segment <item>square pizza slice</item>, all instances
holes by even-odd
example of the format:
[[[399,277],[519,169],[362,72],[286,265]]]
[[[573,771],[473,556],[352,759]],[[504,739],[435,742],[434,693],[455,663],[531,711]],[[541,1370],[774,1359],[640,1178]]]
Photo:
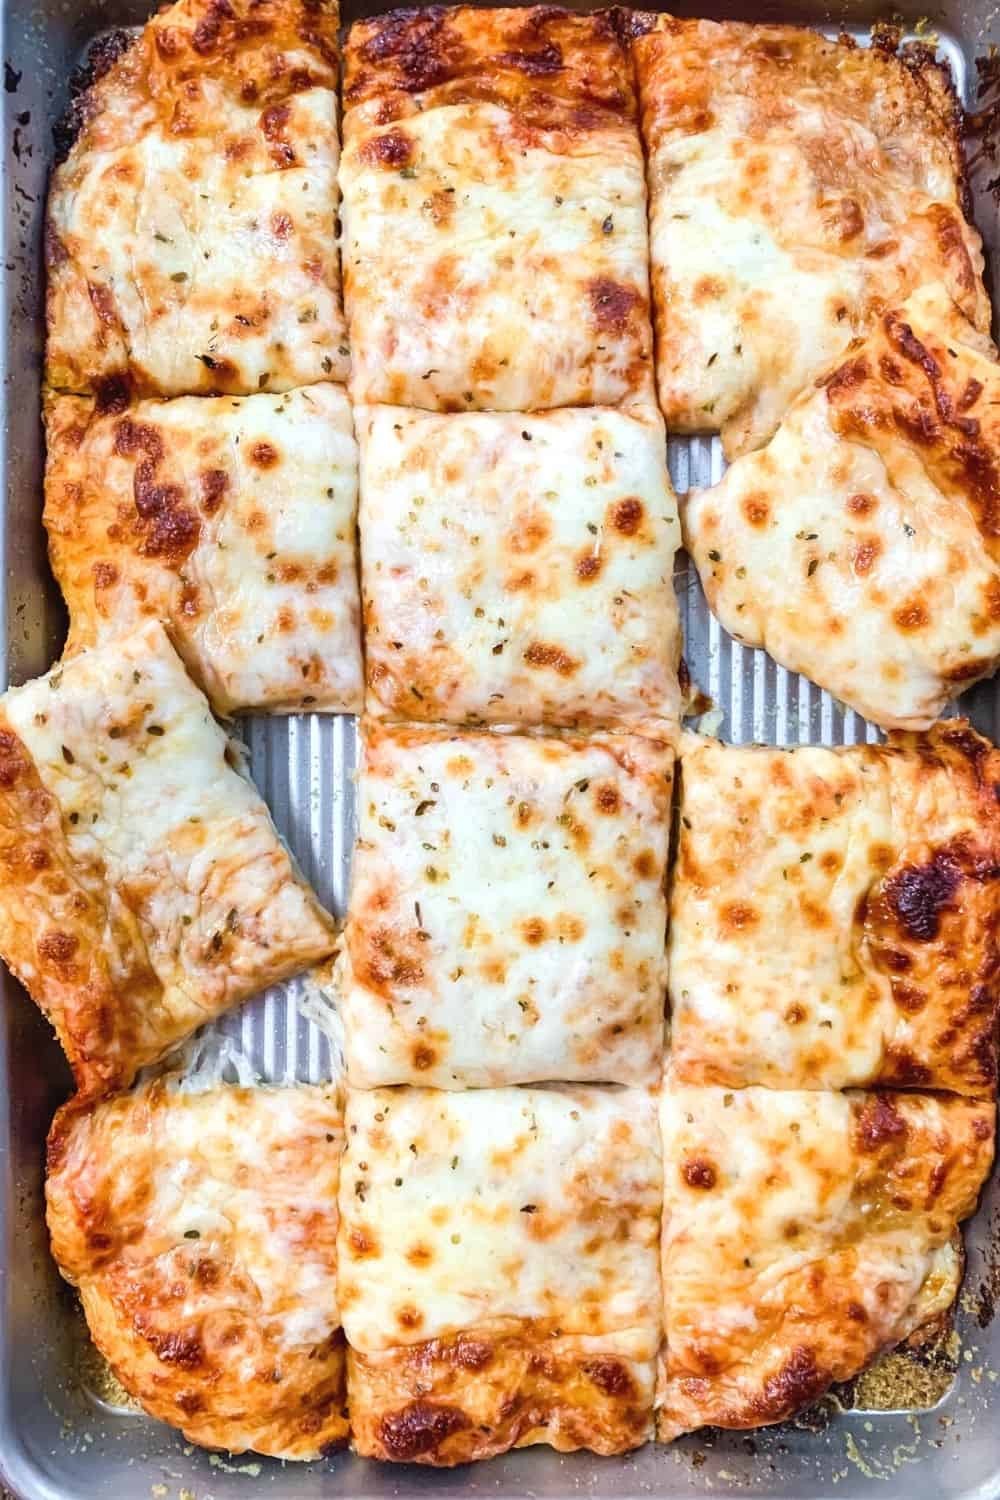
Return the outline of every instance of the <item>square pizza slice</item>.
[[[927,728],[953,697],[1000,664],[1000,365],[988,340],[975,332],[939,284],[922,288],[899,309],[882,314],[865,340],[851,347],[837,366],[795,401],[768,447],[737,460],[717,486],[691,496],[684,512],[685,535],[712,610],[737,640],[765,648],[787,669],[802,672],[878,725],[910,729]]]
[[[46,402],[47,458],[44,512],[53,569],[71,612],[67,655],[131,631],[148,618],[163,620],[192,675],[221,715],[249,709],[359,711],[363,692],[356,544],[357,452],[345,388],[324,383],[281,394],[136,402],[120,414],[101,413],[91,397],[50,396]]]
[[[189,1441],[238,1453],[248,1449],[286,1459],[314,1459],[347,1441],[345,1351],[337,1303],[336,1264],[339,1171],[344,1139],[342,1108],[331,1086],[189,1088],[172,1077],[91,1105],[74,1100],[58,1112],[48,1140],[47,1204],[53,1254],[64,1276],[78,1289],[92,1337],[126,1391],[153,1416],[182,1429]]]
[[[348,365],[335,232],[337,209],[337,2],[333,0],[180,0],[157,13],[138,35],[122,32],[102,41],[91,58],[92,83],[70,109],[64,159],[53,174],[46,229],[48,284],[47,381],[52,387],[97,395],[105,407],[121,405],[130,394],[242,393],[289,389],[326,378],[346,380]]]
[[[347,1147],[341,1175],[340,1304],[348,1346],[349,1409],[354,1446],[362,1456],[449,1466],[543,1441],[562,1451],[584,1447],[604,1454],[624,1452],[651,1437],[655,1364],[660,1334],[658,1255],[662,1182],[655,1100],[647,1090],[566,1088],[452,1092],[418,1089],[390,1089],[348,1094]]]
[[[926,736],[892,735],[888,744],[837,749],[732,747],[686,735],[682,745],[679,848],[672,884],[669,960],[673,1065],[682,1082],[735,1087],[757,1084],[789,1089],[825,1089],[874,1084],[927,1087],[989,1097],[996,1085],[996,1037],[1000,998],[1000,753],[961,721],[951,719]]]
[[[607,14],[585,15],[550,6],[502,9],[434,6],[379,15],[354,23],[345,48],[343,193],[343,274],[353,350],[352,389],[355,400],[448,411],[472,409],[529,410],[571,405],[614,404],[652,383],[652,336],[649,314],[644,167],[629,62]]]
[[[0,955],[53,1023],[83,1093],[125,1086],[138,1070],[220,1012],[332,952],[333,924],[293,865],[254,786],[242,772],[242,759],[187,676],[159,623],[152,622],[131,636],[59,664],[45,676],[0,697]]]
[[[360,523],[369,711],[386,717],[437,722],[649,727],[669,735],[678,723],[680,631],[673,582],[674,555],[679,539],[676,504],[666,465],[664,430],[655,408],[567,410],[526,415],[509,413],[431,414],[378,406],[356,410],[361,457]]]
[[[680,432],[720,430],[728,458],[758,447],[769,438],[791,402],[888,305],[895,305],[923,283],[942,279],[968,318],[983,332],[991,324],[980,237],[968,221],[961,142],[962,114],[947,67],[923,44],[897,50],[898,35],[883,27],[869,48],[790,26],[756,26],[660,16],[635,17],[633,28],[643,130],[649,158],[650,230],[659,394],[669,429]]]
[[[450,1089],[553,1080],[652,1084],[658,1077],[663,1048],[665,969],[665,886],[673,751],[640,737],[616,736],[587,740],[444,732],[367,725],[358,792],[360,822],[339,983],[349,1080],[358,1087],[415,1082]]]
[[[664,1340],[658,1386],[658,1435],[663,1442],[703,1426],[750,1428],[785,1420],[820,1397],[832,1383],[853,1377],[888,1346],[940,1331],[959,1289],[964,1261],[958,1223],[972,1213],[993,1157],[995,1104],[935,1094],[783,1092],[754,1088],[737,1091],[666,1084],[661,1101],[665,1195],[662,1265]]]

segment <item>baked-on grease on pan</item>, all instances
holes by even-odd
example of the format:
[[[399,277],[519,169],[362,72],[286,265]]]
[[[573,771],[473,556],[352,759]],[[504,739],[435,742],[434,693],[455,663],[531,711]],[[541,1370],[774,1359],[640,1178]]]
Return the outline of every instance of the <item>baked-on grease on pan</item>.
[[[129,637],[81,654],[0,700],[0,954],[53,1024],[83,1092],[126,1086],[137,1070],[222,1011],[332,952],[333,924],[298,874],[257,791],[241,771],[238,756],[155,621]]]
[[[964,1263],[957,1223],[972,1213],[993,1158],[995,1104],[941,1094],[789,1092],[687,1087],[667,1082],[661,1100],[665,1194],[662,1264],[664,1339],[658,1386],[658,1435],[662,1442],[703,1426],[750,1428],[787,1419],[816,1400],[834,1382],[852,1377],[885,1348],[922,1331],[938,1330],[957,1293]]]
[[[71,613],[68,654],[127,633],[147,618],[163,620],[191,672],[221,715],[250,710],[359,712],[363,692],[356,545],[357,454],[350,407],[344,387],[323,383],[283,394],[136,402],[120,413],[100,413],[91,397],[49,396],[45,408],[47,447],[45,518],[52,564]]]
[[[456,1088],[555,1080],[652,1084],[658,1078],[663,1046],[665,885],[673,751],[643,738],[610,735],[589,740],[446,732],[368,723],[358,784],[359,828],[339,977],[349,1079],[360,1087],[411,1082]]]
[[[523,411],[561,406],[614,404],[652,385],[652,334],[649,320],[645,183],[631,68],[607,13],[583,14],[548,6],[502,9],[433,6],[396,11],[355,22],[344,55],[343,271],[352,347],[352,390],[355,400],[450,411],[478,408]]]
[[[670,431],[683,433],[720,430],[728,458],[760,446],[770,437],[791,401],[886,307],[897,304],[924,282],[941,280],[979,331],[990,327],[980,236],[966,219],[960,108],[949,71],[928,45],[895,50],[896,34],[877,30],[872,47],[858,47],[849,37],[831,41],[808,29],[637,15],[631,17],[644,139],[649,157],[650,235],[659,396]]]
[[[358,1453],[383,1459],[450,1465],[543,1441],[562,1451],[583,1447],[602,1453],[621,1453],[652,1437],[654,1369],[660,1333],[657,1251],[662,1191],[655,1104],[647,1090],[578,1087],[443,1092],[409,1088],[348,1094],[347,1147],[341,1176],[340,1307],[349,1344],[348,1377],[352,1436]]]
[[[55,388],[96,394],[105,406],[119,405],[131,390],[143,396],[285,390],[327,378],[344,381],[348,368],[335,233],[338,155],[336,86],[338,10],[336,0],[179,0],[152,17],[138,37],[101,53],[103,68],[72,111],[76,137],[53,176],[45,230],[48,282],[46,380]]]
[[[763,646],[785,667],[802,673],[884,728],[926,729],[961,690],[995,671],[1000,658],[1000,366],[987,336],[976,332],[939,284],[922,288],[901,307],[881,315],[869,334],[797,399],[766,449],[737,460],[717,486],[689,497],[684,512],[685,537],[710,605],[726,629],[750,646]]]
[[[679,847],[673,872],[669,948],[673,1065],[678,1078],[691,1083],[800,1089],[880,1085],[942,1089],[987,1097],[995,1090],[1000,957],[1000,753],[962,721],[948,720],[926,736],[893,734],[888,743],[840,749],[737,747],[685,735],[682,745]]]
[[[340,1327],[336,1285],[337,1193],[343,1141],[343,1113],[332,1086],[242,1087],[223,1085],[192,1091],[170,1078],[89,1106],[73,1101],[58,1113],[49,1136],[47,1198],[53,1253],[64,1275],[78,1288],[91,1334],[122,1385],[152,1415],[181,1429],[190,1441],[239,1453],[248,1449],[286,1459],[314,1459],[347,1441],[345,1351]]]

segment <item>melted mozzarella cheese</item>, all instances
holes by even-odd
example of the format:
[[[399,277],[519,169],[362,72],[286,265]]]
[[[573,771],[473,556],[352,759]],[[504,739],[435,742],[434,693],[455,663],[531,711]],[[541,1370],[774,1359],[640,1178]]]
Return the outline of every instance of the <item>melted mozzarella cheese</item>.
[[[349,1078],[359,1087],[409,1082],[453,1089],[553,1079],[634,1083],[655,1081],[662,1053],[666,865],[672,753],[642,739],[623,738],[589,742],[383,729],[369,726],[359,784],[359,828],[340,982]]]
[[[666,1179],[662,1266],[665,1330],[659,1397],[661,1441],[707,1424],[740,1428],[782,1420],[816,1399],[833,1381],[851,1378],[885,1345],[895,1343],[947,1308],[956,1294],[962,1269],[955,1225],[972,1211],[992,1158],[994,1106],[942,1095],[854,1094],[682,1087],[668,1081],[660,1101]]]
[[[928,287],[879,321],[866,341],[852,349],[818,389],[802,393],[766,449],[738,460],[715,488],[695,494],[685,508],[685,535],[711,607],[727,630],[749,645],[763,646],[786,668],[806,674],[874,722],[887,727],[926,728],[965,685],[996,670],[1000,655],[1000,560],[989,484],[1000,428],[1000,367],[941,287]]]
[[[231,767],[226,736],[185,674],[160,625],[153,622],[126,639],[82,654],[0,700],[0,744],[5,770],[0,825],[8,881],[0,896],[0,942],[5,958],[52,1019],[83,1084],[127,1082],[136,1070],[213,1015],[331,951],[331,923],[294,868],[253,785]],[[36,856],[25,857],[25,833],[35,841]],[[59,883],[46,873],[59,867]]]
[[[362,563],[370,710],[390,716],[437,721],[652,726],[669,735],[679,716],[678,664],[680,637],[671,573],[677,540],[676,505],[666,468],[663,428],[655,413],[575,410],[530,415],[475,413],[441,416],[377,407],[360,411]]]
[[[221,714],[252,708],[358,711],[362,693],[360,609],[355,552],[357,460],[349,403],[342,387],[324,383],[284,394],[135,403],[125,414],[100,415],[87,398],[50,397],[46,410],[48,449],[45,516],[54,571],[66,594],[71,614],[70,653],[123,634],[150,617],[164,620],[190,668]]]

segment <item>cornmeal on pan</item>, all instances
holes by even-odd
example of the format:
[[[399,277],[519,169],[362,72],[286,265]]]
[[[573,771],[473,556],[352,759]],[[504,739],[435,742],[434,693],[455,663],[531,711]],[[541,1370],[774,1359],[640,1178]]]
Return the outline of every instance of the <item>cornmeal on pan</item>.
[[[972,1213],[994,1155],[994,1103],[923,1093],[831,1093],[685,1087],[667,1082],[662,1098],[665,1201],[662,1255],[664,1334],[658,1389],[658,1435],[662,1442],[703,1426],[749,1428],[785,1420],[820,1397],[833,1382],[851,1378],[887,1346],[937,1332],[958,1291],[964,1261],[958,1223]]]
[[[359,824],[340,980],[340,1004],[350,1081],[359,1087],[412,1082],[453,1089],[552,1080],[652,1083],[658,1078],[663,1046],[665,886],[673,752],[640,737],[616,736],[586,740],[385,728],[368,723],[358,787]]]
[[[119,414],[100,413],[91,397],[49,396],[45,410],[48,445],[45,512],[50,558],[70,611],[69,654],[126,633],[151,617],[163,620],[191,672],[221,715],[250,709],[359,711],[363,689],[355,533],[357,462],[350,407],[343,387],[325,383],[278,395],[141,401]]]
[[[352,389],[355,400],[443,410],[528,410],[570,405],[614,404],[651,384],[652,335],[649,318],[644,168],[630,65],[607,14],[575,14],[550,6],[503,9],[429,7],[391,12],[355,22],[344,49],[343,268],[353,356]]]
[[[119,406],[130,391],[143,395],[284,390],[326,378],[344,380],[348,369],[335,232],[337,205],[337,0],[180,0],[156,14],[137,37],[118,32],[98,50],[91,87],[75,101],[69,124],[76,138],[52,177],[46,232],[48,344],[46,378],[51,387],[99,395],[104,405]]]
[[[720,430],[728,458],[759,446],[769,438],[790,403],[887,306],[896,305],[922,283],[942,280],[968,319],[983,332],[991,324],[979,235],[967,220],[960,136],[962,115],[947,68],[925,45],[897,50],[884,31],[868,49],[795,27],[746,25],[650,15],[633,17],[643,131],[649,159],[650,231],[659,395],[669,430],[684,433]]]
[[[673,873],[669,951],[673,1068],[681,1081],[737,1087],[759,1083],[777,1089],[818,1089],[877,1084],[942,1089],[987,1097],[995,1091],[1000,943],[1000,753],[960,720],[948,720],[927,736],[892,735],[887,745],[862,745],[845,749],[734,747],[686,735],[682,744],[679,848]]]
[[[661,1323],[658,1265],[662,1180],[655,1100],[647,1090],[561,1087],[447,1093],[422,1089],[383,1089],[348,1094],[347,1147],[342,1169],[338,1296],[348,1345],[349,1408],[354,1447],[363,1456],[448,1466],[543,1441],[562,1451],[584,1447],[605,1454],[623,1452],[652,1437],[654,1378]]]
[[[58,1113],[48,1138],[47,1204],[53,1254],[65,1277],[77,1287],[92,1336],[124,1388],[153,1416],[180,1428],[190,1441],[236,1453],[249,1449],[286,1459],[313,1459],[344,1443],[347,1435],[344,1343],[340,1329],[336,1282],[337,1195],[344,1120],[333,1087],[187,1087],[171,1078],[87,1107],[74,1100]]]
[[[1000,658],[1000,367],[988,339],[971,327],[940,284],[923,288],[899,308],[882,314],[868,335],[796,400],[767,448],[736,461],[717,486],[692,495],[684,513],[685,536],[710,605],[726,629],[748,645],[763,646],[786,668],[803,673],[879,725],[912,729],[927,728],[956,694],[995,670]]]
[[[126,638],[83,653],[0,700],[0,954],[55,1027],[82,1092],[125,1086],[138,1069],[223,1010],[331,953],[334,926],[296,870],[256,789],[243,774],[239,756],[187,675],[158,622]]]

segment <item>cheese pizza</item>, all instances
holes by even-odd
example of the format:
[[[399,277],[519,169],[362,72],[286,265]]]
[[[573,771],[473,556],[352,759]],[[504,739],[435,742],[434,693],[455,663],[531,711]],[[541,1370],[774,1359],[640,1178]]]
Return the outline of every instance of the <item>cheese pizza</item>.
[[[378,15],[354,23],[344,51],[343,275],[353,348],[352,391],[356,400],[448,411],[473,409],[528,410],[560,406],[613,404],[651,385],[652,336],[649,318],[644,168],[629,63],[608,14],[576,14],[550,6],[503,9],[433,6]]]
[[[541,1441],[563,1451],[585,1447],[601,1453],[623,1452],[651,1437],[654,1372],[661,1323],[657,1257],[662,1187],[655,1101],[646,1090],[567,1088],[450,1092],[419,1089],[376,1090],[348,1095],[347,1148],[341,1174],[340,1307],[348,1343],[349,1408],[355,1448],[364,1456],[448,1466]]]
[[[332,952],[333,925],[293,865],[234,748],[185,673],[161,626],[154,621],[126,639],[84,653],[0,698],[0,954],[53,1024],[84,1093],[124,1086],[138,1070],[216,1014]]]
[[[728,746],[686,735],[682,748],[679,847],[673,876],[669,952],[673,1063],[678,1079],[692,1083],[813,1090],[876,1084],[929,1087],[988,1097],[996,1085],[996,1039],[1000,987],[1000,753],[961,721],[950,719],[927,736],[893,735],[888,744],[833,750],[808,745],[790,751]]]
[[[991,323],[979,235],[967,221],[960,137],[962,114],[947,69],[926,45],[896,50],[896,36],[878,28],[871,48],[788,26],[754,26],[660,16],[633,17],[643,130],[649,155],[650,232],[659,393],[668,428],[677,432],[720,430],[728,458],[759,446],[770,437],[791,401],[882,311],[927,281],[943,280],[967,317],[982,331]]]
[[[675,499],[667,472],[663,426],[654,408],[570,410],[523,415],[498,413],[430,414],[379,406],[357,410],[361,463],[360,522],[369,712],[386,717],[457,723],[505,723],[643,728],[669,736],[681,714],[678,675],[680,632],[671,574],[679,535]]]
[[[666,1084],[662,1099],[665,1196],[662,1265],[665,1328],[658,1387],[658,1434],[662,1442],[706,1425],[740,1429],[782,1421],[817,1399],[834,1382],[851,1378],[885,1348],[940,1325],[958,1291],[963,1261],[958,1222],[972,1213],[993,1157],[994,1104],[935,1094],[783,1092],[752,1088],[736,1092]]]
[[[338,10],[336,0],[178,0],[155,15],[137,37],[122,32],[99,45],[92,68],[95,78],[71,111],[69,153],[53,174],[47,217],[48,323],[47,380],[52,387],[95,394],[104,407],[120,408],[130,391],[142,395],[285,390],[326,378],[345,380],[348,368],[335,233],[338,155],[336,82]]]
[[[71,611],[68,654],[126,633],[151,617],[165,622],[189,669],[221,715],[249,709],[359,711],[362,695],[360,608],[355,545],[358,458],[345,388],[327,382],[284,394],[137,402],[121,414],[101,414],[90,397],[50,396],[45,407],[48,448],[44,512],[51,560]]]
[[[405,1083],[457,1088],[549,1080],[650,1083],[658,1077],[663,1041],[665,884],[673,752],[642,738],[617,736],[589,741],[383,728],[368,724],[358,789],[359,825],[339,984],[349,1080],[358,1087]]]
[[[216,1087],[195,1093],[163,1080],[90,1106],[73,1101],[58,1113],[49,1136],[47,1202],[53,1253],[65,1277],[77,1287],[92,1337],[124,1388],[153,1416],[180,1428],[190,1441],[239,1453],[248,1449],[286,1459],[312,1459],[347,1441],[345,1357],[336,1292],[337,1191],[344,1133],[341,1107],[331,1087]]]
[[[850,348],[838,366],[798,398],[767,448],[737,461],[716,487],[693,495],[685,509],[685,534],[709,603],[726,629],[746,644],[765,647],[786,668],[804,673],[880,726],[917,729],[929,726],[953,696],[996,669],[1000,658],[1000,370],[988,340],[975,332],[940,285],[923,288],[899,309],[880,316],[867,339]]]

